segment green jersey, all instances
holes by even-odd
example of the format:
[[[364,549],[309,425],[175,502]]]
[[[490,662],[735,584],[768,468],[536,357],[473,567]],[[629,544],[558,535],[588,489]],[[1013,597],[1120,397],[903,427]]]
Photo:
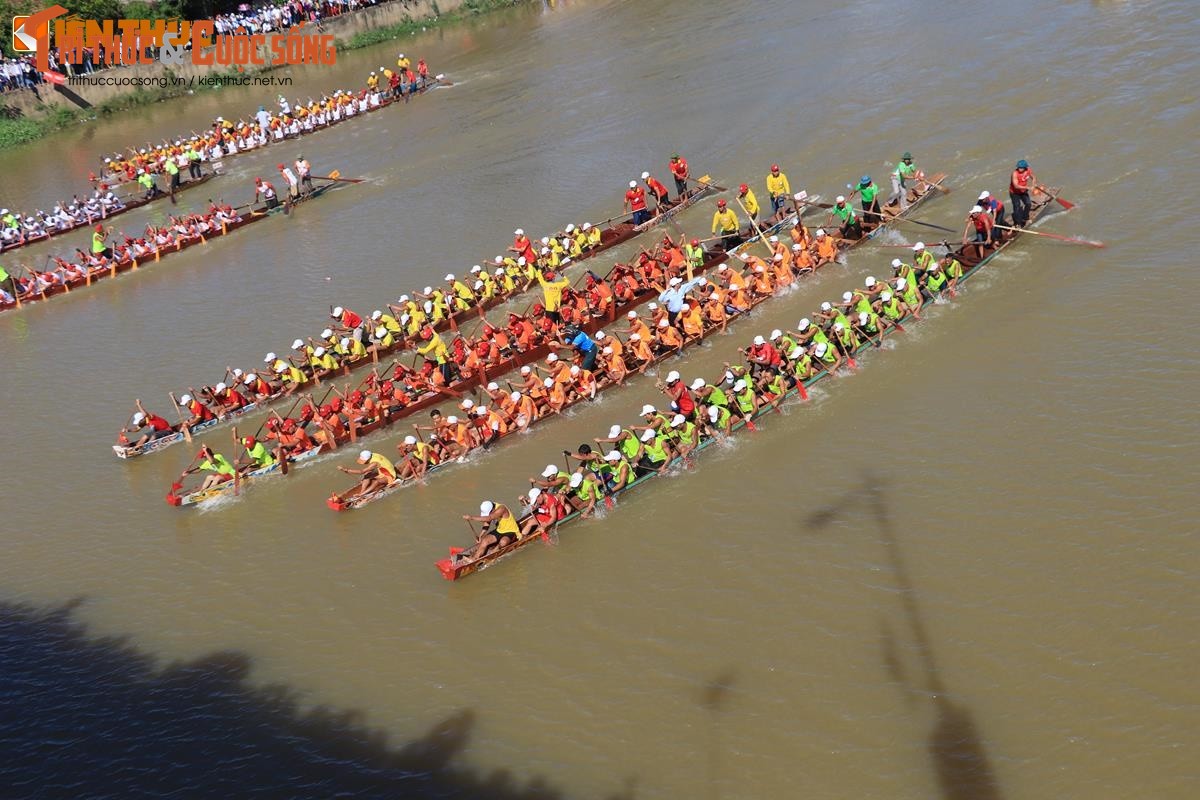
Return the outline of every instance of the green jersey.
[[[852,222],[856,219],[856,214],[852,206],[845,204],[841,206],[835,205],[831,210],[832,215],[837,218],[842,226],[844,226]]]
[[[207,459],[199,465],[199,470],[216,472],[221,475],[230,476],[234,476],[234,469],[228,460],[222,454],[214,454],[213,459]]]
[[[870,206],[875,200],[879,190],[877,186],[872,182],[870,185],[865,187],[860,185],[858,190],[863,202],[864,206]]]
[[[275,463],[275,458],[267,449],[262,442],[256,442],[252,448],[247,448],[247,453],[254,462],[257,468],[263,468],[271,466]]]

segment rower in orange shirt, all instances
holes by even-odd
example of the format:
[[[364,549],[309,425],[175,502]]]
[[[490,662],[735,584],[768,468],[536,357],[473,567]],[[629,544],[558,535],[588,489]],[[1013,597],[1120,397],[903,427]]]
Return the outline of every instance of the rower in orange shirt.
[[[764,297],[772,295],[775,287],[770,274],[762,264],[755,266],[753,270],[752,287],[753,293],[757,296]]]
[[[521,228],[514,230],[514,240],[508,251],[516,253],[518,257],[524,257],[527,264],[532,264],[536,262],[536,254],[531,243],[529,238]]]
[[[699,304],[694,302],[684,303],[680,316],[678,319],[682,326],[685,337],[689,340],[697,339],[703,334],[704,324]]]
[[[783,253],[776,253],[772,260],[772,266],[773,278],[776,286],[788,286],[792,281],[792,272],[788,263],[790,260],[790,253],[786,260]]]
[[[669,168],[673,176],[679,201],[685,199],[688,193],[687,182],[690,175],[689,168],[686,159],[682,158],[678,153],[673,153],[670,159]]]
[[[636,311],[631,310],[626,315],[630,325],[627,329],[628,334],[627,339],[631,337],[635,333],[640,335],[641,339],[648,342],[651,338],[651,332],[646,322],[639,317]]]
[[[661,213],[661,211],[666,209],[669,204],[668,190],[663,184],[653,177],[647,172],[642,172],[641,178],[648,188],[650,195],[654,198],[656,206],[656,213]]]
[[[592,337],[596,344],[602,347],[610,347],[613,353],[619,357],[623,355],[623,344],[617,337],[610,337],[605,331],[601,330],[595,333]]]
[[[658,323],[656,327],[656,335],[654,343],[654,350],[661,353],[671,350],[682,351],[683,339],[678,329],[671,325],[664,316]]]
[[[599,363],[600,367],[613,383],[620,385],[626,376],[628,371],[625,365],[622,355],[616,353],[612,345],[607,345],[602,348],[602,352]],[[615,343],[615,339],[611,340]]]
[[[832,237],[827,235],[823,228],[816,231],[815,247],[816,251],[816,261],[814,269],[836,260],[838,253],[838,246],[836,240]]]
[[[629,334],[627,341],[628,353],[626,357],[626,362],[630,368],[635,368],[643,373],[653,357],[649,340],[644,338],[638,333]]]
[[[808,249],[799,244],[792,245],[792,266],[795,273],[811,272],[815,266],[812,256]]]
[[[546,378],[543,383],[547,393],[545,400],[546,406],[549,411],[555,413],[561,412],[567,401],[566,391],[563,386],[552,378]]]

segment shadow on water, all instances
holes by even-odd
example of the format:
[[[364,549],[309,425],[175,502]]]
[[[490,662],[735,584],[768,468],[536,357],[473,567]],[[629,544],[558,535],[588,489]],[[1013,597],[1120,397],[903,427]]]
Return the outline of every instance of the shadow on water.
[[[731,669],[726,669],[705,684],[699,695],[699,705],[709,712],[710,718],[709,732],[707,740],[707,776],[708,796],[714,800],[720,796],[720,778],[722,771],[722,754],[723,750],[719,715],[729,707],[734,684],[736,680],[736,673]]]
[[[897,650],[895,634],[887,624],[883,626],[883,660],[890,676],[906,689],[910,699],[928,696],[933,706],[936,721],[927,742],[942,797],[946,800],[1001,800],[1002,796],[978,728],[968,707],[950,699],[939,671],[931,641],[917,601],[915,589],[902,558],[898,536],[890,517],[884,495],[884,479],[867,472],[863,477],[863,485],[849,492],[830,506],[819,509],[807,518],[808,527],[815,529],[826,527],[851,508],[866,506],[877,526],[897,585],[914,646],[922,662],[924,681],[906,674]]]
[[[47,611],[0,601],[0,795],[6,798],[105,797],[287,797],[479,798],[483,800],[553,800],[566,795],[537,778],[520,786],[509,771],[478,773],[452,763],[469,741],[476,720],[473,712],[465,709],[445,719],[415,741],[392,745],[384,732],[366,726],[363,712],[322,708],[302,712],[298,693],[286,686],[253,687],[248,681],[252,661],[246,654],[225,651],[162,668],[123,638],[93,638],[74,617],[77,600]],[[632,780],[618,797],[632,798]]]

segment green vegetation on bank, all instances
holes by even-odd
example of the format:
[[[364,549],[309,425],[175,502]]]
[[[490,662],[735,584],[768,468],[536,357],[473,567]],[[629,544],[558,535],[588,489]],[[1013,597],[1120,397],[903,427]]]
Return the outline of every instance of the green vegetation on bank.
[[[519,6],[530,0],[466,0],[454,11],[442,15],[435,0],[432,4],[435,17],[421,19],[407,19],[397,24],[375,28],[354,34],[348,41],[339,42],[339,49],[351,50],[367,47],[433,28],[460,21],[489,12]]]

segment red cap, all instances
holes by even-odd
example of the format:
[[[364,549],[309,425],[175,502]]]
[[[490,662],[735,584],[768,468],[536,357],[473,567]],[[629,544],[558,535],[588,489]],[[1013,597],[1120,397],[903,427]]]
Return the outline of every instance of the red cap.
[[[262,178],[260,177],[256,177],[255,179],[255,183],[257,184],[261,184],[262,182]]]
[[[98,223],[95,227],[95,231],[99,232],[103,232],[103,225],[99,224]]]
[[[748,185],[744,183],[739,185],[739,191],[743,193],[744,193],[748,191]]]
[[[545,278],[548,280],[554,280],[556,276],[554,272],[553,271],[549,271],[545,273]]]
[[[277,169],[281,170],[285,169],[285,165],[281,163],[279,164],[277,164]]]
[[[718,207],[723,208],[727,206],[727,202],[723,199],[719,199],[721,200],[718,200]]]
[[[695,247],[700,245],[699,244],[699,240],[697,239],[692,239],[691,242],[691,246]]]
[[[772,173],[773,172],[779,171],[780,167],[776,164],[772,164],[771,169]]]
[[[256,442],[255,438],[252,436],[247,436],[243,438],[243,444],[249,448],[255,446]]]

